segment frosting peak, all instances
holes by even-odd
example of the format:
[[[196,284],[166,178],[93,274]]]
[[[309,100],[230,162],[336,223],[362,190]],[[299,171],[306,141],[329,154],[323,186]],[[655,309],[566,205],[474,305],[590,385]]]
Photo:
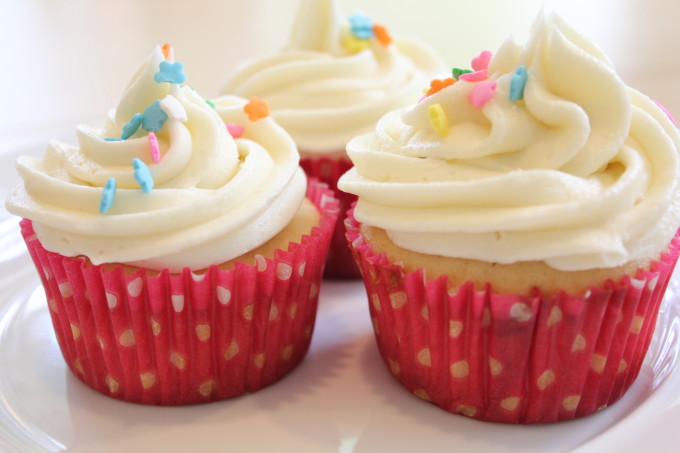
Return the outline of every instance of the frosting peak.
[[[158,46],[141,66],[125,89],[118,107],[109,114],[101,129],[78,126],[78,147],[51,141],[43,158],[20,157],[16,165],[24,181],[7,199],[7,210],[33,221],[35,232],[45,248],[66,256],[86,255],[93,263],[123,263],[176,272],[186,267],[197,270],[235,258],[264,243],[283,229],[293,217],[304,197],[305,179],[298,165],[299,156],[290,137],[268,117],[250,120],[246,112],[252,103],[236,97],[225,97],[220,107],[224,122],[212,106],[185,84],[182,63],[167,60]],[[243,129],[238,139],[230,136],[225,121]]]
[[[360,196],[355,215],[358,220],[384,229],[398,246],[425,253],[503,263],[540,259],[561,271],[617,266],[631,260],[650,257],[670,242],[680,222],[678,131],[653,101],[626,86],[600,51],[557,17],[546,13],[536,20],[529,40],[523,48],[508,40],[490,61],[484,52],[472,62],[473,71],[454,70],[456,78],[415,105],[386,115],[379,122],[375,132],[353,139],[347,151],[355,166],[339,183],[340,189]]]

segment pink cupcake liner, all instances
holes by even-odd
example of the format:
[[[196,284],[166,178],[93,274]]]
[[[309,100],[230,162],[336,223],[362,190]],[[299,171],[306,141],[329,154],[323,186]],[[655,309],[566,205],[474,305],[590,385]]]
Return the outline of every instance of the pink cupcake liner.
[[[381,355],[388,369],[407,390],[447,411],[486,421],[529,424],[562,421],[591,414],[616,402],[632,384],[639,372],[653,334],[660,304],[680,252],[680,233],[670,244],[668,252],[652,264],[649,271],[639,270],[635,278],[625,277],[618,282],[608,280],[600,287],[592,287],[583,294],[571,294],[562,290],[551,296],[543,296],[537,289],[526,295],[495,293],[489,284],[486,290],[475,290],[473,282],[467,282],[454,292],[449,291],[446,277],[428,281],[420,270],[406,274],[400,266],[390,262],[384,253],[376,254],[362,236],[352,208],[346,221],[347,237],[363,275],[375,334]]]
[[[214,265],[201,275],[187,270],[173,275],[166,270],[150,276],[143,268],[131,274],[122,266],[93,266],[85,258],[70,258],[45,250],[35,236],[31,221],[25,219],[21,222],[22,234],[43,283],[56,336],[66,363],[75,376],[90,387],[110,397],[131,402],[161,405],[180,405],[210,402],[254,392],[281,379],[301,361],[308,350],[315,321],[319,290],[328,246],[338,213],[338,203],[327,186],[311,180],[307,194],[321,212],[321,223],[297,243],[291,243],[287,251],[277,250],[272,258],[257,257],[255,265],[237,263],[234,269],[225,271]]]
[[[355,279],[361,276],[345,237],[344,214],[351,205],[358,198],[354,195],[340,191],[337,187],[338,179],[354,165],[347,157],[340,158],[318,157],[316,158],[301,158],[300,165],[309,176],[316,178],[328,185],[338,200],[340,211],[343,215],[339,215],[333,234],[324,274],[326,278],[345,279]]]

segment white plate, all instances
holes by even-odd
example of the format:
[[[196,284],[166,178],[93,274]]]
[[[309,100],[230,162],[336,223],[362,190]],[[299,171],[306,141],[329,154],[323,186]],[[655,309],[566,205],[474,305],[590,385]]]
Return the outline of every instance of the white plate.
[[[445,412],[422,401],[405,391],[383,366],[374,341],[363,287],[360,282],[323,282],[317,323],[310,352],[301,365],[282,381],[255,394],[210,404],[186,407],[149,407],[115,401],[90,390],[70,374],[62,360],[51,325],[42,288],[18,233],[17,220],[0,209],[0,451],[11,453],[63,451],[104,453],[126,451],[219,452],[390,452],[439,451],[494,452],[554,452],[577,451],[585,453],[652,451],[657,452],[675,451],[675,431],[680,423],[680,373],[678,361],[680,345],[680,278],[676,275],[666,296],[650,351],[637,381],[619,402],[600,413],[574,421],[538,426],[514,426],[479,422]],[[18,153],[40,153],[42,146],[22,145],[0,155],[0,195],[18,182],[12,163]]]

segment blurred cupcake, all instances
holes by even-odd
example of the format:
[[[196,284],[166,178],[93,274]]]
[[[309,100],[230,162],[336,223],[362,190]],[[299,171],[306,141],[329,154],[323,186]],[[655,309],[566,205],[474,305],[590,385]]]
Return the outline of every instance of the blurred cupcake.
[[[625,85],[599,50],[567,26],[558,16],[543,14],[537,20],[525,48],[507,41],[494,57],[486,50],[473,60],[471,69],[453,69],[454,77],[438,82],[441,88],[414,106],[384,115],[374,132],[351,140],[347,149],[355,167],[340,179],[339,188],[359,196],[356,207],[348,219],[348,237],[363,274],[378,345],[387,367],[410,392],[446,410],[482,420],[511,423],[556,422],[590,414],[617,401],[636,379],[651,339],[659,307],[678,255],[677,229],[680,224],[678,130],[655,102]]]
[[[51,141],[43,158],[21,157],[16,164],[24,182],[7,199],[7,210],[22,217],[22,233],[43,284],[59,345],[70,370],[88,386],[115,399],[148,404],[175,405],[207,402],[253,392],[281,378],[301,361],[308,348],[315,318],[320,278],[337,212],[337,203],[324,185],[306,181],[293,140],[260,107],[260,103],[232,97],[224,100],[223,116],[242,131],[235,140],[213,108],[185,84],[182,64],[172,60],[172,47],[156,48],[140,67],[101,129],[78,126],[78,147]]]
[[[303,0],[288,46],[276,54],[250,61],[238,68],[231,76],[222,92],[249,98],[254,96],[265,100],[271,108],[274,119],[290,133],[297,145],[301,156],[301,165],[308,175],[319,179],[335,189],[339,177],[352,166],[345,152],[346,143],[353,137],[370,131],[382,115],[391,110],[409,105],[421,97],[429,79],[444,68],[435,55],[417,43],[393,41],[387,29],[363,14],[354,14],[347,19],[342,13],[337,0]],[[360,276],[344,239],[344,227],[340,218],[333,239],[325,274],[329,277],[351,278]],[[341,210],[345,211],[356,197],[338,192]]]

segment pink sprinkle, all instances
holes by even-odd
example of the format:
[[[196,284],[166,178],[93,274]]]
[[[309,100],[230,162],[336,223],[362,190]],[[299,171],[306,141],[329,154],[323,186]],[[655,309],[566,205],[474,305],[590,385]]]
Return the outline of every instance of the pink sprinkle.
[[[489,101],[493,98],[496,87],[496,81],[483,81],[478,83],[477,83],[471,91],[468,97],[468,100],[473,107],[480,109]]]
[[[488,69],[489,64],[492,57],[492,52],[485,50],[480,53],[480,55],[472,59],[472,63],[471,64],[474,71],[479,71]]]
[[[459,78],[461,80],[472,82],[484,80],[488,77],[488,71],[485,69],[470,73],[461,74]]]
[[[678,127],[678,124],[674,118],[668,110],[659,102],[655,100],[654,99],[655,104],[662,110],[675,126]]]
[[[160,150],[157,138],[154,132],[149,132],[148,136],[149,140],[149,145],[151,158],[154,164],[160,162]]]
[[[230,135],[234,138],[240,138],[242,135],[244,131],[244,127],[243,126],[231,123],[225,123],[226,127]]]
[[[417,103],[420,103],[421,102],[428,97],[427,95],[423,95],[418,101]]]

